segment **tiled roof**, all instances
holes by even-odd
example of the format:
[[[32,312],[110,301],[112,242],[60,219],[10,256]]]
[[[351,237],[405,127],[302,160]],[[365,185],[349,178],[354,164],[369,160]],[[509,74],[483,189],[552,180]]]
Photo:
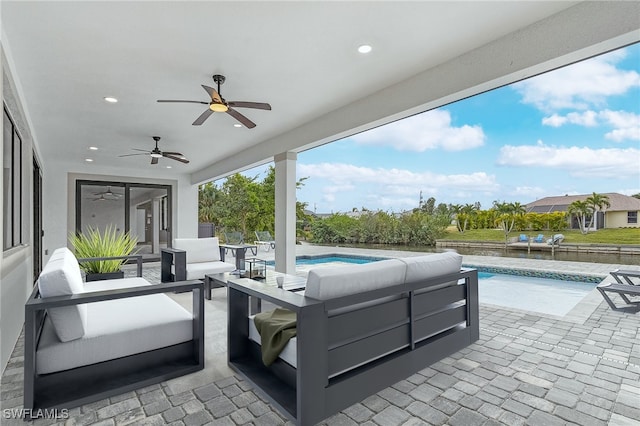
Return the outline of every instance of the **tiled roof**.
[[[566,211],[569,204],[575,201],[583,201],[593,194],[584,194],[582,195],[570,195],[547,197],[543,198],[527,204],[526,207],[528,212],[536,212],[540,213],[558,211]],[[640,199],[617,193],[606,193],[601,195],[606,195],[609,199],[610,206],[604,210],[608,211],[640,211]]]

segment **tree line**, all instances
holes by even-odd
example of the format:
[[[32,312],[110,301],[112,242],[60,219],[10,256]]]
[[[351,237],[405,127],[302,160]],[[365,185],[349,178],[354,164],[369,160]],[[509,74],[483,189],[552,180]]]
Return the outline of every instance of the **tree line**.
[[[199,187],[198,202],[198,218],[200,223],[213,223],[216,227],[220,236],[220,231],[229,232],[234,231],[242,233],[247,242],[253,240],[255,231],[269,231],[273,236],[275,228],[275,168],[271,166],[262,180],[258,180],[258,176],[249,177],[238,173],[231,175],[220,184],[209,182]],[[296,202],[296,213],[299,221],[303,221],[307,216],[304,211],[306,203]],[[301,187],[307,178],[302,178],[297,183],[297,187]],[[300,222],[301,229],[304,222]]]
[[[595,213],[610,207],[608,196],[594,193],[583,201],[574,201],[565,212],[540,213],[526,212],[525,206],[518,202],[506,202],[494,201],[490,209],[482,210],[479,202],[464,205],[439,203],[432,197],[424,201],[420,200],[418,207],[400,213],[354,208],[350,213],[337,213],[321,218],[306,212],[307,203],[296,202],[297,238],[325,244],[353,243],[408,245],[435,245],[436,240],[444,237],[449,226],[454,224],[461,234],[470,229],[501,229],[504,233],[506,242],[511,232],[530,231],[561,231],[567,228],[569,216],[573,215],[577,218],[581,231],[586,234],[593,225]],[[211,182],[199,187],[199,221],[212,223],[226,231],[240,231],[249,242],[256,231],[270,231],[273,236],[275,225],[275,169],[271,166],[263,180],[238,174],[231,175],[220,185]],[[303,186],[306,178],[301,178],[297,183],[297,187]]]

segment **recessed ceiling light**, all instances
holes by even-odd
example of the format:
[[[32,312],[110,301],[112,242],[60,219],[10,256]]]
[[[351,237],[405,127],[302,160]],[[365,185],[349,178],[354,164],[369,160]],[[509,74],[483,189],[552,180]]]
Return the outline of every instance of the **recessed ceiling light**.
[[[94,160],[90,158],[86,158],[85,161],[88,162],[93,162]]]
[[[117,103],[118,101],[119,100],[114,97],[106,97],[103,99],[107,102],[112,103]]]
[[[172,168],[172,166],[166,166],[167,170],[168,169]]]
[[[98,150],[98,147],[92,146],[91,147],[90,145],[89,150],[93,150],[94,151]]]
[[[365,44],[358,47],[358,52],[363,54],[370,53],[372,50],[372,46],[368,45]]]
[[[233,125],[234,127],[238,128],[242,127],[242,125],[237,123]]]

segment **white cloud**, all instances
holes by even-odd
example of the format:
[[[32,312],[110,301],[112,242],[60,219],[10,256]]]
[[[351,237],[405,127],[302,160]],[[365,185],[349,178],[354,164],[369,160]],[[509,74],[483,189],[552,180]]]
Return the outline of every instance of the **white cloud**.
[[[444,188],[474,190],[489,190],[496,189],[495,176],[480,172],[476,172],[468,174],[458,174],[446,175],[427,172],[417,173],[409,170],[393,168],[389,169],[381,168],[371,168],[342,163],[321,163],[317,164],[298,164],[299,174],[313,178],[324,178],[337,185],[350,185],[356,188],[358,183],[371,183],[389,188],[396,188],[396,192],[406,191],[407,187],[422,188]]]
[[[522,198],[527,197],[531,199],[534,199],[546,194],[547,191],[543,188],[539,187],[517,186],[510,191],[510,195],[517,196]]]
[[[600,112],[599,116],[615,129],[605,135],[606,138],[616,141],[629,140],[640,140],[640,115],[631,112],[621,111],[613,111],[607,110]]]
[[[300,175],[308,176],[312,179],[327,179],[330,184],[321,188],[323,200],[332,203],[336,201],[338,193],[348,194],[353,203],[365,202],[369,205],[388,207],[396,211],[417,207],[419,199],[420,190],[425,198],[433,196],[437,199],[442,199],[442,195],[446,195],[449,202],[454,198],[460,198],[455,194],[462,194],[462,199],[477,197],[479,193],[488,194],[496,194],[501,187],[496,183],[495,176],[481,172],[447,175],[428,172],[415,172],[407,170],[394,168],[389,169],[364,167],[341,163],[329,163],[307,164],[298,163],[298,171]]]
[[[388,124],[351,137],[356,143],[364,145],[390,146],[402,151],[422,152],[439,148],[449,151],[460,151],[475,148],[483,145],[486,137],[481,127],[466,125],[459,127],[452,126],[450,113],[445,110],[433,110]]]
[[[565,124],[574,124],[588,127],[592,127],[603,124],[614,128],[604,136],[607,138],[619,142],[625,140],[640,140],[640,115],[631,112],[621,111],[604,110],[597,113],[591,110],[580,113],[576,112],[569,113],[564,116],[556,114],[543,118],[542,124],[554,127],[559,127]]]
[[[524,103],[532,104],[542,111],[550,112],[568,108],[573,109],[585,110],[592,106],[604,105],[607,96],[620,95],[625,93],[631,88],[640,86],[640,74],[635,71],[629,71],[616,68],[615,64],[624,57],[624,50],[612,53],[571,65],[516,83],[511,86],[522,95]]]
[[[512,146],[508,145],[501,148],[498,160],[499,165],[518,167],[534,167],[567,170],[573,177],[587,177],[618,178],[640,178],[640,150],[634,148],[622,149],[594,149],[587,147],[562,147],[548,146],[539,141],[537,145]]]
[[[615,191],[613,191],[624,195],[626,195],[631,196],[640,193],[640,187],[636,187],[638,188],[634,188],[628,189],[630,188],[623,189],[619,189]]]

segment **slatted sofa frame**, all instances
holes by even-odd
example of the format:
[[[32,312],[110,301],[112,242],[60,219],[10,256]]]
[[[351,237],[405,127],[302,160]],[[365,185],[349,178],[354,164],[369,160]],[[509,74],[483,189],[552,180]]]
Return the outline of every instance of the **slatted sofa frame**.
[[[476,270],[464,269],[458,273],[445,275],[436,278],[384,288],[322,301],[246,279],[230,280],[228,284],[228,362],[230,367],[266,394],[269,400],[297,425],[312,425],[466,347],[479,338],[478,278]],[[297,312],[297,369],[280,359],[266,368],[261,360],[260,346],[249,338],[249,306],[254,297]],[[381,298],[392,299],[373,306],[336,315],[328,312]],[[459,285],[433,289],[437,286],[457,280]],[[369,360],[391,350],[391,352],[374,360]]]
[[[41,298],[37,284],[25,305],[24,392],[24,403],[25,413],[42,409],[69,408],[96,401],[204,369],[204,312],[203,283],[197,280],[172,283],[101,291],[65,296]],[[46,316],[46,309],[96,302],[156,294],[166,292],[192,292],[193,336],[192,340],[178,344],[124,357],[63,371],[46,374],[36,374],[36,351]]]

